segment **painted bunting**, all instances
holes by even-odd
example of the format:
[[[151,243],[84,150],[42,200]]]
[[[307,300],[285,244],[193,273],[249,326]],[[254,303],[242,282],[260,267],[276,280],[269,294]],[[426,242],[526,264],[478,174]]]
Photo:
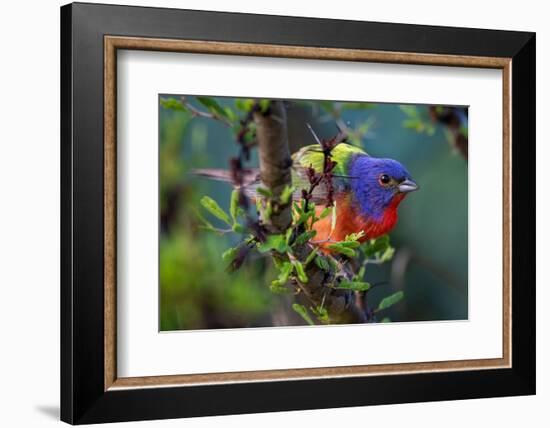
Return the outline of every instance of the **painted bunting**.
[[[364,231],[362,241],[378,237],[392,230],[397,221],[397,208],[408,193],[417,190],[418,186],[404,166],[396,160],[371,157],[360,148],[348,144],[342,143],[332,149],[330,158],[337,163],[332,172],[332,190],[323,180],[313,191],[311,200],[315,202],[318,215],[325,208],[330,192],[336,208],[336,221],[333,228],[333,219],[330,215],[312,225],[317,232],[314,241],[325,247],[332,242],[344,240],[347,235]],[[302,196],[302,189],[310,188],[311,167],[317,174],[323,171],[325,156],[319,145],[309,145],[302,148],[292,156],[292,181],[296,191],[293,198],[299,200]],[[261,185],[259,171],[255,169],[246,169],[243,183],[245,193],[254,199],[256,195],[256,189]],[[224,181],[230,181],[229,171],[203,169],[194,171],[200,175]]]
[[[397,208],[407,194],[419,188],[405,167],[393,159],[374,158],[368,155],[360,148],[343,143],[338,145],[332,150],[331,155],[336,164],[332,172],[333,196],[336,208],[336,223],[333,230],[331,215],[313,224],[317,233],[314,240],[324,242],[344,240],[347,235],[363,231],[365,235],[362,240],[376,238],[392,230],[397,221]],[[318,172],[323,170],[324,155],[317,144],[301,148],[293,157],[293,185],[299,188],[305,187],[307,170],[310,165]],[[313,191],[314,199],[318,205],[317,210],[323,210],[323,203],[326,203],[328,191],[326,184],[322,184]]]

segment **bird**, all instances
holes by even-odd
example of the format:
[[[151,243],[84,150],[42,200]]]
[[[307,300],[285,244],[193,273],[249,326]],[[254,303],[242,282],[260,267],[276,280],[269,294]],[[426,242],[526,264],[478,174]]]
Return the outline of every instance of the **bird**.
[[[332,242],[345,240],[346,236],[363,232],[360,242],[377,238],[390,232],[396,225],[398,218],[397,209],[407,194],[420,188],[406,168],[399,162],[393,159],[371,157],[361,148],[341,142],[331,150],[331,158],[337,163],[332,172],[333,199],[335,203],[336,222],[333,228],[333,218],[328,216],[316,222],[313,227],[316,232],[315,240],[327,245]],[[316,172],[322,171],[325,155],[318,145],[307,145],[293,155],[293,184],[305,182],[304,171],[311,166]],[[316,207],[318,216],[323,209],[328,195],[327,184],[321,184],[313,193],[314,200],[320,205]]]
[[[390,232],[396,225],[398,219],[397,208],[408,194],[419,189],[418,185],[404,166],[396,160],[388,158],[378,158],[368,155],[362,148],[343,142],[330,149],[330,157],[336,164],[332,170],[331,184],[321,180],[311,193],[311,199],[315,204],[316,214],[318,218],[328,204],[334,204],[335,219],[328,215],[314,223],[312,228],[316,232],[313,242],[317,243],[323,250],[328,251],[331,243],[342,241],[348,236],[354,234],[360,234],[359,242],[377,238]],[[305,145],[292,155],[292,184],[295,190],[292,199],[299,200],[302,196],[302,189],[310,188],[310,178],[313,170],[317,175],[324,171],[325,153],[319,144]],[[245,169],[242,184],[244,193],[251,198],[257,197],[257,190],[261,185],[259,169]],[[195,169],[195,174],[213,179],[230,182],[232,177],[229,171],[214,169]]]

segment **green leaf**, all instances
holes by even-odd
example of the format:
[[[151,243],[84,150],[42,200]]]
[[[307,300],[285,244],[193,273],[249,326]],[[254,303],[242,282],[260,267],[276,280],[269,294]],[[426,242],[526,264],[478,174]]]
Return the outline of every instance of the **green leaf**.
[[[285,261],[275,258],[273,258],[276,266],[279,270],[278,278],[272,281],[270,286],[270,290],[274,293],[278,294],[287,293],[291,290],[286,286],[289,277],[293,270],[293,265],[289,262]]]
[[[232,247],[234,248],[230,248],[227,250],[222,254],[222,259],[225,261],[230,261],[234,259],[237,254],[239,250],[239,248],[237,247]]]
[[[226,212],[211,198],[207,196],[203,196],[200,202],[203,207],[207,210],[214,216],[223,221],[229,225],[231,225],[230,219]]]
[[[226,111],[220,106],[216,100],[210,97],[198,96],[195,98],[212,113],[217,116],[225,118],[229,120],[229,117]]]
[[[325,110],[330,113],[334,112],[335,109],[334,104],[334,103],[330,101],[325,101],[321,100],[316,102],[319,105]]]
[[[404,104],[405,105],[399,105],[399,107],[407,116],[411,117],[415,117],[415,118],[419,117],[419,112],[416,106]]]
[[[336,245],[339,245],[346,248],[356,249],[356,248],[360,247],[360,243],[356,241],[339,241],[341,242],[337,242]]]
[[[228,107],[224,107],[224,110],[228,119],[232,122],[237,122],[238,118],[236,114],[232,108]]]
[[[391,321],[392,320],[388,317],[385,317],[379,322],[384,323],[390,323]]]
[[[256,135],[256,126],[254,122],[250,122],[247,126],[246,131],[244,135],[244,142],[248,144],[254,142]]]
[[[265,114],[268,111],[271,104],[271,100],[267,99],[261,99],[259,102],[259,104],[261,112]]]
[[[330,269],[336,270],[340,269],[340,268],[337,262],[334,258],[329,256],[327,259],[326,259],[330,267]]]
[[[246,232],[246,228],[242,225],[236,222],[232,225],[232,230],[236,233],[244,233]]]
[[[338,286],[334,288],[342,289],[346,289],[354,291],[366,291],[370,289],[371,288],[371,284],[367,282],[353,281],[341,281]]]
[[[314,325],[314,323],[307,311],[306,307],[295,302],[292,306],[293,310],[299,314],[309,325]]]
[[[262,205],[262,199],[260,198],[256,198],[255,204],[256,206],[256,210],[259,214],[261,212],[263,208]]]
[[[287,205],[290,200],[295,190],[296,189],[292,186],[287,185],[283,190],[280,196],[280,200],[283,205]]]
[[[364,277],[366,269],[366,265],[364,264],[362,264],[357,273],[353,278],[354,281],[359,281]]]
[[[255,191],[265,198],[269,198],[273,196],[272,192],[269,189],[261,187],[258,187]]]
[[[311,310],[314,314],[319,320],[321,322],[327,325],[330,321],[328,311],[325,307],[322,306],[318,306],[314,308],[310,308]]]
[[[235,104],[236,108],[240,110],[245,112],[249,112],[252,108],[254,105],[255,101],[252,99],[246,99],[238,98],[235,100]]]
[[[325,207],[321,213],[319,217],[319,219],[323,219],[327,217],[332,211],[332,207]]]
[[[290,275],[295,267],[289,262],[284,261],[279,268],[279,274],[277,280],[276,280],[281,286],[286,284]]]
[[[309,211],[302,211],[298,218],[295,222],[295,226],[298,226],[302,224],[307,222],[310,217],[312,216],[312,212],[308,210]]]
[[[404,292],[403,291],[399,291],[387,297],[386,297],[380,302],[378,306],[377,311],[383,310],[388,308],[400,301],[404,296]]]
[[[160,103],[163,108],[170,109],[176,111],[185,111],[186,109],[181,102],[177,100],[174,98],[162,99],[161,97],[160,102]]]
[[[275,268],[277,268],[279,271],[283,266],[283,265],[285,262],[286,261],[281,258],[277,257],[273,257],[275,258],[272,258],[273,263]]]
[[[307,257],[304,263],[304,266],[307,266],[316,256],[319,249],[318,247],[315,247],[310,253]]]
[[[380,257],[380,261],[383,262],[384,262],[388,261],[392,259],[395,252],[395,249],[391,247],[388,247],[382,254]]]
[[[239,189],[234,189],[232,192],[231,196],[230,207],[230,214],[234,222],[236,222],[238,217],[242,211],[239,205],[240,193]]]
[[[403,121],[403,127],[417,131],[417,132],[421,132],[423,128],[423,125],[420,119],[414,118],[412,119],[407,119]]]
[[[350,234],[345,237],[345,241],[357,241],[361,238],[365,236],[365,232],[362,230],[359,232]]]
[[[279,280],[274,280],[270,285],[270,291],[274,293],[275,294],[286,294],[290,292],[290,289],[283,284],[280,283]]]
[[[297,260],[293,260],[292,263],[295,269],[297,277],[302,283],[306,283],[308,282],[308,278],[305,272],[303,265],[300,261]]]
[[[328,262],[325,258],[325,257],[318,255],[314,260],[315,264],[321,269],[325,271],[329,271],[330,270],[330,266]]]
[[[333,251],[344,255],[348,257],[355,257],[356,253],[353,249],[346,246],[341,243],[340,243],[329,244],[328,248]]]
[[[335,228],[337,219],[337,205],[335,200],[332,209],[331,228],[331,233],[330,231],[331,235]]]
[[[270,200],[269,199],[265,205],[263,212],[263,216],[268,219],[271,218],[272,212],[273,212],[273,208]]]
[[[285,241],[287,244],[288,245],[290,241],[292,236],[293,236],[294,229],[291,227],[289,227],[285,233]]]
[[[288,249],[286,242],[285,236],[281,234],[274,234],[267,237],[266,241],[258,245],[258,249],[261,253],[265,253],[274,250],[282,254],[286,253]]]
[[[372,257],[377,253],[385,251],[390,247],[390,240],[388,235],[384,235],[376,239],[372,239],[365,243],[364,248],[365,255],[368,257]]]
[[[315,236],[317,232],[315,230],[311,230],[303,233],[297,237],[295,241],[295,245],[300,245],[304,244],[310,240]]]

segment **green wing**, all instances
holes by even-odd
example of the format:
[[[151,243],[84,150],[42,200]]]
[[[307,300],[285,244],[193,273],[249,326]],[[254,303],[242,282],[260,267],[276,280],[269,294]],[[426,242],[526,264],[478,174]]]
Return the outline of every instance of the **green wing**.
[[[318,172],[322,171],[323,168],[324,156],[319,145],[316,144],[303,147],[292,156],[294,165],[296,167],[300,167],[307,168],[311,166]],[[358,154],[367,155],[362,149],[348,144],[343,143],[336,146],[332,151],[332,159],[337,162],[337,164],[334,170],[334,175],[342,176],[346,176],[348,172],[348,165],[353,156]]]
[[[318,174],[323,170],[324,156],[322,150],[318,144],[303,147],[292,156],[293,160],[292,178],[294,186],[300,191],[304,188],[309,188],[309,181],[307,177],[307,169],[312,166]],[[349,190],[349,186],[350,182],[353,178],[349,176],[349,163],[356,155],[367,155],[367,153],[360,148],[343,143],[341,143],[332,150],[332,158],[337,164],[333,171],[334,178],[333,182],[335,193],[343,193]],[[324,202],[327,191],[323,183],[315,189],[313,197],[316,202]]]
[[[300,200],[302,189],[309,189],[310,185],[307,175],[307,169],[312,166],[316,172],[321,172],[323,168],[324,156],[319,145],[310,145],[302,148],[292,156],[293,161],[292,170],[292,183],[296,190],[293,196],[294,200]],[[333,184],[334,196],[342,195],[349,191],[350,185],[350,181],[355,178],[349,176],[349,163],[356,156],[360,155],[367,156],[366,152],[357,147],[342,143],[332,149],[332,158],[337,164],[333,171]],[[250,169],[245,171],[244,180],[245,184],[243,188],[245,192],[250,198],[257,198],[257,189],[261,184],[260,174],[258,169]],[[211,170],[195,170],[194,172],[199,175],[222,181],[231,181],[230,174],[228,171]],[[326,202],[327,190],[324,181],[315,188],[312,196],[315,203],[322,203]]]

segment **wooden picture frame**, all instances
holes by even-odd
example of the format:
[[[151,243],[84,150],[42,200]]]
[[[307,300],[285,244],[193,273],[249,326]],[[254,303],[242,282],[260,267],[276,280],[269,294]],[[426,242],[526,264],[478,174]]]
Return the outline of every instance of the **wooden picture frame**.
[[[61,346],[61,419],[72,424],[333,407],[529,394],[535,393],[535,228],[534,221],[535,131],[535,35],[530,33],[375,23],[86,4],[71,4],[61,8],[61,130],[62,245]],[[396,364],[123,378],[116,375],[116,51],[120,49],[356,61],[502,69],[503,81],[503,293],[503,358]]]

